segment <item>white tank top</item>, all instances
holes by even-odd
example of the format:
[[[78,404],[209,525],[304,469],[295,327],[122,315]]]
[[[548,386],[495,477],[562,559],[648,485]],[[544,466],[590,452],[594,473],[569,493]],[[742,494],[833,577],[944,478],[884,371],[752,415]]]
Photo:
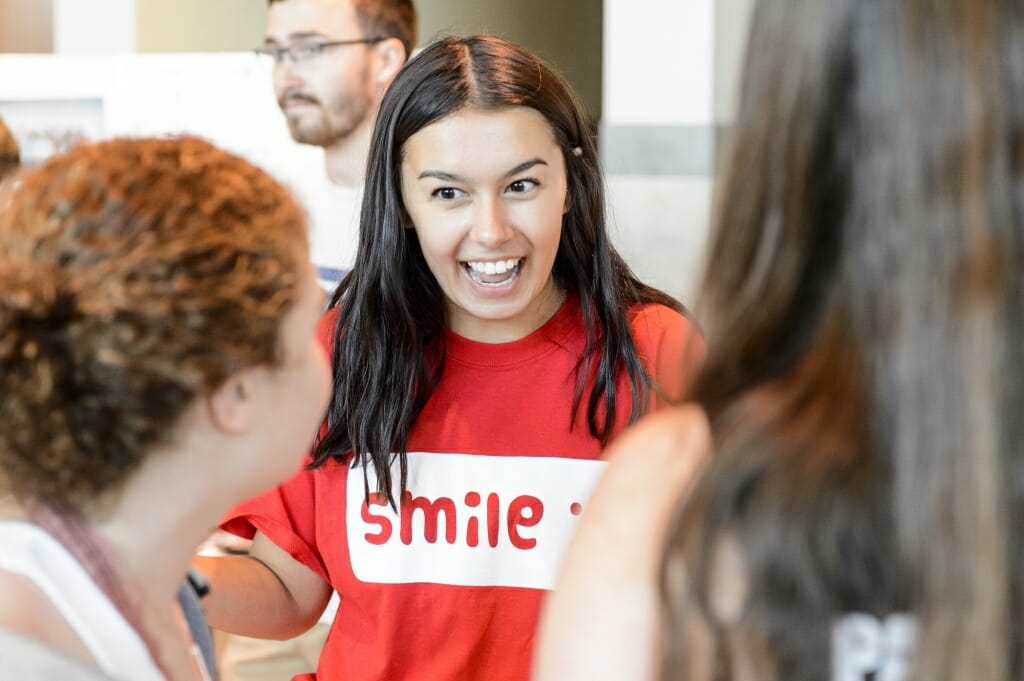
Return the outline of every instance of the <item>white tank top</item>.
[[[33,582],[47,597],[83,643],[101,670],[112,678],[136,681],[166,681],[151,658],[144,642],[74,557],[56,540],[36,525],[18,521],[1,521],[0,526],[0,569],[23,576]]]

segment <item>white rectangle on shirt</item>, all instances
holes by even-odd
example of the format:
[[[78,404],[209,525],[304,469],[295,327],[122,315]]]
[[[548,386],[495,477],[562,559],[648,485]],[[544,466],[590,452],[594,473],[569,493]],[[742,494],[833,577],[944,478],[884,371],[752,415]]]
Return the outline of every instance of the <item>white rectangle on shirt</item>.
[[[558,569],[581,512],[606,464],[602,461],[547,457],[522,457],[410,452],[409,459],[408,499],[398,514],[377,495],[365,506],[362,468],[353,469],[348,476],[346,511],[349,549],[353,570],[359,580],[369,583],[436,583],[454,585],[553,588]],[[376,489],[376,475],[372,464],[368,466],[369,490]],[[497,533],[489,531],[488,517],[498,517]],[[397,464],[392,471],[397,489]]]

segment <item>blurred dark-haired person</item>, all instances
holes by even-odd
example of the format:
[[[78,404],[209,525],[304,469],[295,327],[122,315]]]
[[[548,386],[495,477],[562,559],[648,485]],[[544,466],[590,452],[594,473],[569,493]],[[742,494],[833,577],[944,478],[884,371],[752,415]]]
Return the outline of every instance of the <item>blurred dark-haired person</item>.
[[[412,0],[270,0],[264,44],[256,51],[273,60],[273,84],[275,96],[295,142],[323,148],[326,177],[323,183],[304,183],[294,188],[312,215],[312,256],[324,288],[332,289],[352,265],[357,244],[360,203],[371,133],[382,96],[394,77],[412,53],[416,42],[417,14]]]
[[[0,678],[92,678],[97,675],[136,681],[197,681],[209,677],[176,598],[196,547],[227,508],[294,474],[304,450],[319,424],[331,380],[326,355],[315,334],[323,297],[309,259],[304,212],[283,186],[249,163],[195,138],[120,140],[80,145],[28,172],[0,210],[0,448],[0,466],[7,495],[0,507]]]
[[[1018,548],[1024,508],[1024,363],[1024,49],[1024,3],[993,0],[830,0],[762,0],[756,4],[732,144],[717,191],[713,235],[698,314],[707,335],[708,353],[685,408],[657,416],[618,441],[616,459],[586,514],[545,622],[538,679],[735,679],[763,681],[859,680],[1006,681],[1024,676],[1024,553]],[[708,463],[701,472],[680,462],[704,457]]]

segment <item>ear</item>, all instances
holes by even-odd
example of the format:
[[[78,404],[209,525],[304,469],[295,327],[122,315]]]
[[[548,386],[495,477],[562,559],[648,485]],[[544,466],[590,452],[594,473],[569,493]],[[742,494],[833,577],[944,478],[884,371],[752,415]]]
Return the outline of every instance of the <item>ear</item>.
[[[376,55],[375,74],[375,79],[382,91],[387,87],[405,63],[407,57],[405,47],[401,40],[392,37],[384,39],[373,46]]]
[[[244,372],[231,377],[205,398],[210,419],[215,428],[229,434],[242,434],[251,428],[252,417],[250,407],[252,390],[247,381]]]

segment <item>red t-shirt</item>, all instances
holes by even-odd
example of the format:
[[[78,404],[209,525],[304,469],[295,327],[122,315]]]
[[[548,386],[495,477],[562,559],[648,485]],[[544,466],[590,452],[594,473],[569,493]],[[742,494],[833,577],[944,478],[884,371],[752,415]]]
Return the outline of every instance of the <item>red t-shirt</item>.
[[[552,587],[564,549],[602,468],[600,444],[587,431],[585,400],[570,431],[574,370],[585,341],[579,301],[571,296],[555,316],[530,336],[507,344],[481,344],[448,332],[445,372],[409,437],[409,490],[398,514],[375,495],[365,504],[363,470],[332,461],[314,471],[303,471],[284,484],[234,509],[222,524],[225,530],[248,537],[257,529],[333,585],[342,600],[319,664],[320,680],[527,681],[542,592]],[[682,315],[658,304],[631,309],[630,319],[634,338],[647,369],[670,396],[679,396],[684,375],[684,350],[691,327]],[[627,421],[630,404],[627,380],[619,379],[616,434]],[[329,336],[335,326],[330,316],[322,327]],[[375,490],[376,480],[371,465],[368,489]]]

